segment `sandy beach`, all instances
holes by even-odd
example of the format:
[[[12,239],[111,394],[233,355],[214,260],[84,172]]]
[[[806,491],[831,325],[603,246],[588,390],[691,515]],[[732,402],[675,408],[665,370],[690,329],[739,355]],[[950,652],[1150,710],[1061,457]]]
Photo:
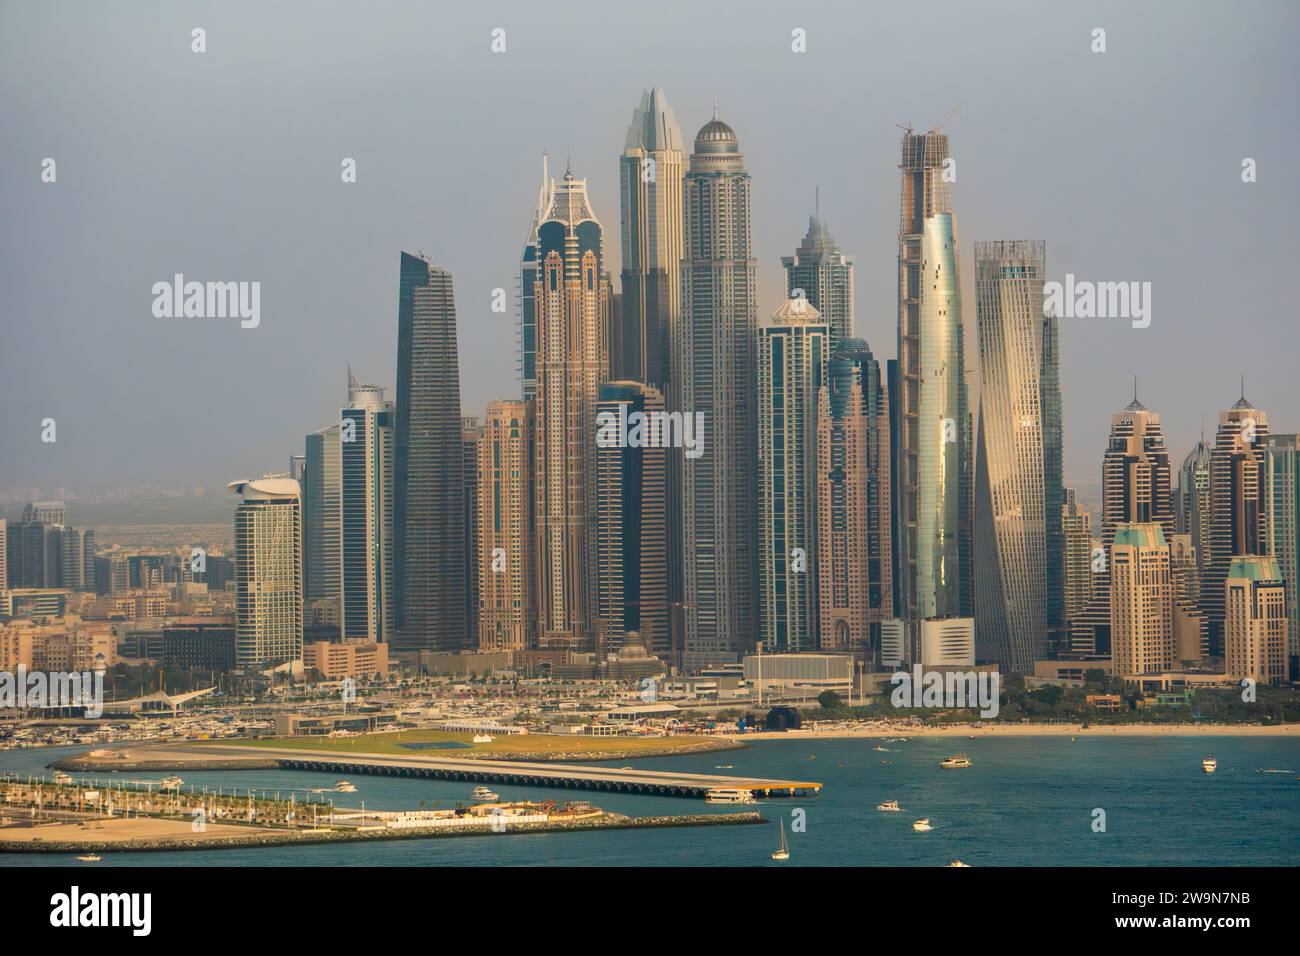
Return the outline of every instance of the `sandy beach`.
[[[1086,728],[1079,724],[1006,723],[984,722],[946,726],[934,726],[873,722],[857,726],[814,724],[806,728],[784,732],[760,732],[726,735],[731,739],[748,741],[763,740],[876,738],[899,737],[977,737],[1076,736],[1268,736],[1300,736],[1300,723],[1272,725],[1220,724],[1126,724],[1110,725],[1092,724]]]

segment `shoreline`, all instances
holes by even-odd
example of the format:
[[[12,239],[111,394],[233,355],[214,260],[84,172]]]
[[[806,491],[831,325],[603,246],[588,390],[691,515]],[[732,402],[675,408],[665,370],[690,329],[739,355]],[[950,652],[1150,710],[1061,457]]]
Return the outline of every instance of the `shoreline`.
[[[215,824],[211,833],[193,834],[188,819],[144,818],[150,829],[177,829],[177,834],[92,840],[74,838],[59,840],[7,840],[0,828],[0,854],[126,853],[242,849],[356,842],[365,842],[569,832],[680,827],[753,825],[767,822],[757,810],[736,813],[693,814],[632,817],[608,813],[599,818],[579,821],[513,824],[497,833],[490,829],[414,828],[366,830],[286,830],[249,827],[247,833],[229,832],[245,828],[229,824]],[[137,821],[120,820],[111,822],[129,825]]]
[[[906,737],[972,737],[976,739],[999,737],[1053,737],[1072,736],[1129,737],[1187,736],[1192,737],[1300,737],[1300,723],[1269,725],[1237,724],[1092,724],[1087,727],[1077,724],[1058,724],[1034,723],[1016,724],[982,723],[945,726],[873,723],[859,727],[803,728],[781,732],[766,731],[727,735],[728,739],[743,740],[844,739]]]

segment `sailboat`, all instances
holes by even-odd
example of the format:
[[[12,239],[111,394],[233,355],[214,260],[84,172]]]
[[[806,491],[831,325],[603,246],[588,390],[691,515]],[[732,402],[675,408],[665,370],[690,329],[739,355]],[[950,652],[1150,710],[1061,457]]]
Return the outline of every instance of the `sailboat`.
[[[790,856],[787,842],[784,830],[783,818],[780,822],[781,842],[780,848],[771,854],[771,859],[779,861],[788,860]]]

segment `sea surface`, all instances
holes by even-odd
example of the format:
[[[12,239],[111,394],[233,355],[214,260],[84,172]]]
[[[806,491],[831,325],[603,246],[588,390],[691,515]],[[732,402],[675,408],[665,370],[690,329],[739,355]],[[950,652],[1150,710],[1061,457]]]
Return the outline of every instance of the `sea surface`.
[[[103,854],[102,865],[232,866],[626,865],[667,866],[942,866],[957,858],[973,866],[1248,866],[1300,864],[1300,737],[1062,737],[940,738],[760,741],[743,750],[636,760],[636,767],[716,772],[822,782],[820,797],[759,802],[768,825],[504,835],[207,851]],[[330,794],[338,806],[397,809],[468,801],[473,784],[375,776],[355,776],[356,794]],[[686,799],[500,785],[502,799],[582,799],[631,816],[731,810]],[[229,772],[182,772],[187,785],[279,791],[333,786],[336,775],[297,771],[250,770]],[[0,772],[45,773],[48,762],[90,749],[84,746],[0,751]],[[75,865],[72,855],[0,854],[0,866]],[[792,859],[779,864],[769,858],[779,841],[776,819],[783,817]],[[939,760],[960,749],[973,760],[970,769],[941,770]],[[1218,759],[1218,773],[1202,773],[1201,759],[1212,752]],[[903,813],[879,812],[876,804],[898,799]],[[928,816],[934,830],[914,833],[910,824]],[[128,780],[160,779],[165,773],[130,773]],[[115,775],[85,774],[86,779],[111,780]]]

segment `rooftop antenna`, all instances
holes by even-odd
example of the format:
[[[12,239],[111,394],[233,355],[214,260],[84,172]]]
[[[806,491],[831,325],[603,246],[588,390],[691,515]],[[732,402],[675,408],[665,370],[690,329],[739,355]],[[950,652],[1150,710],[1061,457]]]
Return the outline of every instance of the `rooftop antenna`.
[[[1241,396],[1240,396],[1243,401],[1245,400],[1244,389],[1244,371],[1241,374]]]
[[[1135,373],[1134,378],[1134,395],[1133,399],[1135,403],[1138,401],[1138,391],[1137,376]]]
[[[815,214],[819,219],[820,217],[819,186],[815,186]]]
[[[718,99],[718,95],[715,90],[714,99],[713,120],[718,120],[719,116]]]

